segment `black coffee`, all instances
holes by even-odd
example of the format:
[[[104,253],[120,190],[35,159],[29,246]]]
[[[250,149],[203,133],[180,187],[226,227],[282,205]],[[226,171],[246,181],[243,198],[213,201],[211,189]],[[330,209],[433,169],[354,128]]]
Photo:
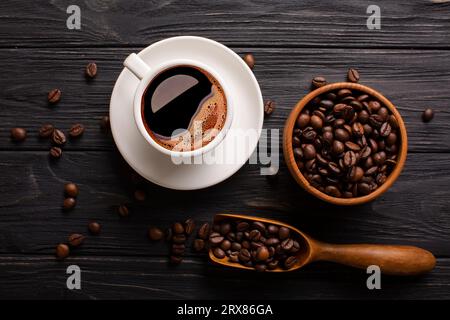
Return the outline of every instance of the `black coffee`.
[[[186,66],[178,66],[166,70],[157,75],[149,85],[143,96],[141,110],[145,126],[150,135],[161,145],[166,148],[172,150],[182,145],[189,150],[199,148],[209,143],[222,128],[225,122],[227,106],[222,87],[214,77],[204,70],[196,67]]]

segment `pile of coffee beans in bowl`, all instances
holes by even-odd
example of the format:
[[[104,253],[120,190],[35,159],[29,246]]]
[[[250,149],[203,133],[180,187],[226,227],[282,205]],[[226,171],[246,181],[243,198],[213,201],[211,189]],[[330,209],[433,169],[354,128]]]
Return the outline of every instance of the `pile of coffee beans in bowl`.
[[[297,118],[292,140],[294,156],[298,167],[303,175],[315,189],[334,197],[341,198],[352,198],[368,195],[384,184],[397,162],[397,158],[400,146],[400,134],[397,120],[387,107],[374,97],[359,91],[346,88],[327,92],[313,99],[301,112]]]
[[[214,223],[212,232],[209,237],[210,249],[217,259],[225,259],[229,263],[233,263],[240,264],[246,267],[253,268],[257,271],[262,272],[281,268],[287,270],[297,265],[298,261],[297,255],[305,250],[305,247],[299,239],[298,234],[287,227],[264,223],[259,221],[241,220],[235,220],[228,219]]]

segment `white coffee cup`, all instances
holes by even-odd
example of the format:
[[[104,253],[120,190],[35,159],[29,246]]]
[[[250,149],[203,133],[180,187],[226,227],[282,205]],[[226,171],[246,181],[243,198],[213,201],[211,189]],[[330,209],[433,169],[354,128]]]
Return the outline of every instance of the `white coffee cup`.
[[[171,60],[157,66],[149,67],[137,54],[133,53],[124,60],[124,66],[136,76],[140,81],[134,95],[134,118],[137,126],[141,134],[148,143],[157,150],[166,155],[173,157],[194,157],[202,155],[212,150],[218,146],[224,138],[233,120],[233,103],[227,83],[225,83],[220,75],[215,70],[199,61],[188,59],[181,59]],[[227,110],[225,122],[222,129],[213,139],[213,140],[204,146],[193,150],[185,151],[175,151],[167,149],[156,142],[148,132],[144,124],[141,111],[142,105],[142,99],[146,89],[154,78],[162,72],[170,68],[182,65],[186,65],[200,68],[211,74],[221,85],[227,102]]]

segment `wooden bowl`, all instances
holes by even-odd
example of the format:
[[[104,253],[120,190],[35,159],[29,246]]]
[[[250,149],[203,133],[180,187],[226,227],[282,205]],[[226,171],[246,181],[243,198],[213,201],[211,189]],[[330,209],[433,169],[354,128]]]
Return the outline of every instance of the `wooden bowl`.
[[[356,205],[370,202],[382,194],[391,187],[400,174],[404,166],[407,155],[407,134],[404,122],[400,114],[391,102],[379,92],[366,86],[360,84],[344,82],[327,85],[312,91],[299,101],[291,112],[286,122],[283,134],[283,147],[284,157],[290,172],[299,185],[311,194],[320,199],[336,205]],[[297,165],[294,157],[292,144],[293,132],[297,118],[305,106],[316,97],[326,92],[344,88],[363,92],[377,99],[386,107],[390,110],[397,120],[399,127],[400,139],[399,152],[397,158],[397,163],[393,170],[387,178],[386,182],[373,192],[364,196],[352,198],[339,198],[331,196],[320,191],[311,185],[307,179],[303,175]]]

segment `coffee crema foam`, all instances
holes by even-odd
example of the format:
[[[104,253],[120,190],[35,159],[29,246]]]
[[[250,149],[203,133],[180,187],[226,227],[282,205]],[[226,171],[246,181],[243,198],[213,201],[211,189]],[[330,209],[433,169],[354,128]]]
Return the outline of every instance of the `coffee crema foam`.
[[[160,145],[165,148],[174,151],[189,151],[198,149],[205,146],[211,142],[223,128],[226,120],[227,110],[227,101],[222,87],[218,81],[210,74],[206,71],[200,68],[191,66],[186,67],[198,70],[207,78],[211,85],[211,92],[199,104],[197,110],[191,119],[188,128],[177,134],[170,136],[164,136],[153,131],[150,125],[146,124],[147,130],[152,138]]]

